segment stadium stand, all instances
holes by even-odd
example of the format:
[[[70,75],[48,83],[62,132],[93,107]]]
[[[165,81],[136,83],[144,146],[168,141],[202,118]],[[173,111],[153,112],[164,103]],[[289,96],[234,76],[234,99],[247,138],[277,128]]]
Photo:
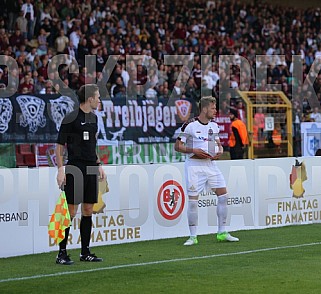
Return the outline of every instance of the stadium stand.
[[[207,91],[223,101],[229,101],[227,108],[235,106],[238,102],[237,90],[259,91],[274,91],[278,86],[293,103],[293,121],[295,133],[300,134],[299,126],[301,121],[313,121],[311,114],[316,105],[309,105],[310,98],[314,91],[320,107],[321,95],[321,75],[317,69],[319,64],[313,61],[321,56],[321,13],[319,8],[311,8],[301,9],[292,7],[271,5],[260,1],[246,3],[241,1],[185,0],[173,2],[164,0],[156,1],[106,1],[39,0],[11,1],[5,0],[0,2],[0,54],[10,56],[17,61],[19,69],[19,82],[18,91],[22,93],[49,94],[59,92],[59,85],[51,82],[47,72],[48,64],[56,54],[65,53],[76,59],[80,67],[79,73],[69,73],[66,66],[59,67],[59,74],[62,80],[74,90],[83,84],[95,81],[102,76],[103,67],[111,55],[120,55],[107,85],[112,97],[139,93],[147,97],[169,97],[172,93],[181,98],[188,97],[198,100],[201,94]],[[177,56],[170,65],[164,65],[164,55],[189,55],[193,61],[192,68],[185,67]],[[237,65],[245,58],[251,65],[243,80],[239,66],[232,66],[230,72],[228,59],[222,55],[230,55]],[[125,65],[127,55],[144,55],[143,66]],[[294,66],[292,57],[297,54],[302,65],[302,79],[293,76]],[[15,85],[8,85],[8,68],[0,64],[0,85],[11,87]],[[96,72],[86,68],[84,58],[88,54],[95,55]],[[256,72],[265,62],[269,63],[266,77],[256,76]],[[203,55],[210,55],[205,64],[201,64]],[[177,77],[183,66],[183,74],[178,82]],[[72,67],[72,60],[63,60]],[[244,82],[246,75],[251,77],[250,81]],[[308,75],[313,69],[315,74]],[[305,79],[310,87],[306,87]]]

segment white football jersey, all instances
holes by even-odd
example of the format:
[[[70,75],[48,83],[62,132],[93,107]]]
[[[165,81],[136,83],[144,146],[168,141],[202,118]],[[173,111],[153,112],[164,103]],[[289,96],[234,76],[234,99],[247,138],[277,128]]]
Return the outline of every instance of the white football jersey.
[[[219,129],[218,125],[213,121],[208,122],[210,123],[204,124],[196,117],[184,123],[181,129],[181,132],[178,137],[183,143],[185,143],[188,148],[198,148],[203,150],[213,156],[218,152],[219,148],[218,149],[219,135]],[[188,154],[189,158],[195,154]]]

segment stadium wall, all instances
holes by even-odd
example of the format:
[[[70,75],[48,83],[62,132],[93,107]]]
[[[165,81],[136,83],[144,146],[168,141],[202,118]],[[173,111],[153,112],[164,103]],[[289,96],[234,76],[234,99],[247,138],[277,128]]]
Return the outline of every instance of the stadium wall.
[[[187,199],[184,180],[184,163],[174,163],[170,164],[159,164],[116,166],[104,166],[108,179],[110,191],[102,195],[95,207],[96,213],[93,218],[92,246],[106,245],[185,236],[189,235],[186,214]],[[230,231],[253,229],[320,222],[321,218],[321,186],[319,178],[321,171],[321,157],[305,157],[301,158],[286,158],[230,161],[217,161],[218,165],[224,174],[229,192],[229,202],[228,222]],[[57,250],[57,247],[48,235],[47,226],[60,192],[56,184],[56,168],[45,167],[36,169],[0,169],[0,229],[2,236],[0,244],[0,257],[5,257],[46,252]],[[216,197],[212,192],[203,192],[199,198],[199,234],[208,234],[217,232]],[[79,229],[80,216],[79,213],[72,224],[68,248],[80,248]],[[102,213],[98,213],[106,205]]]

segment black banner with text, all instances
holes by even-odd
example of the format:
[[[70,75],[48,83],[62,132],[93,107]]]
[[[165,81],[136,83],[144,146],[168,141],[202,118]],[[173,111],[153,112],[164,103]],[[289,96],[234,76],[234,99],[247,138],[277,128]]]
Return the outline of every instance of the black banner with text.
[[[102,108],[95,111],[98,118],[98,145],[110,145],[117,144],[118,141],[132,141],[139,144],[146,143],[174,142],[179,132],[180,126],[188,119],[198,114],[197,105],[194,100],[187,99],[181,100],[175,100],[161,98],[151,99],[139,98],[133,99],[117,98],[119,99],[104,100]],[[22,95],[17,94],[9,98],[0,98],[0,143],[55,143],[59,128],[64,116],[78,106],[76,101],[69,97],[57,95]]]

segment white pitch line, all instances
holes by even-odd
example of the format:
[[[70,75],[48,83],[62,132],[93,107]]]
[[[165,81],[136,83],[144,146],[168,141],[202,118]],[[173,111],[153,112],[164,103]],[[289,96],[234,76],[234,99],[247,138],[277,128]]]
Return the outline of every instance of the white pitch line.
[[[155,261],[140,263],[128,264],[112,266],[85,270],[71,271],[55,273],[30,276],[21,277],[4,279],[0,280],[0,284],[1,283],[16,281],[22,281],[27,280],[44,278],[51,277],[55,277],[64,275],[77,274],[100,271],[134,267],[153,265],[176,262],[185,261],[197,260],[228,256],[241,255],[255,253],[277,250],[305,247],[310,246],[321,245],[321,241],[316,243],[312,243],[293,245],[279,247],[265,248],[253,250],[236,252],[210,255],[194,257],[182,258]]]

